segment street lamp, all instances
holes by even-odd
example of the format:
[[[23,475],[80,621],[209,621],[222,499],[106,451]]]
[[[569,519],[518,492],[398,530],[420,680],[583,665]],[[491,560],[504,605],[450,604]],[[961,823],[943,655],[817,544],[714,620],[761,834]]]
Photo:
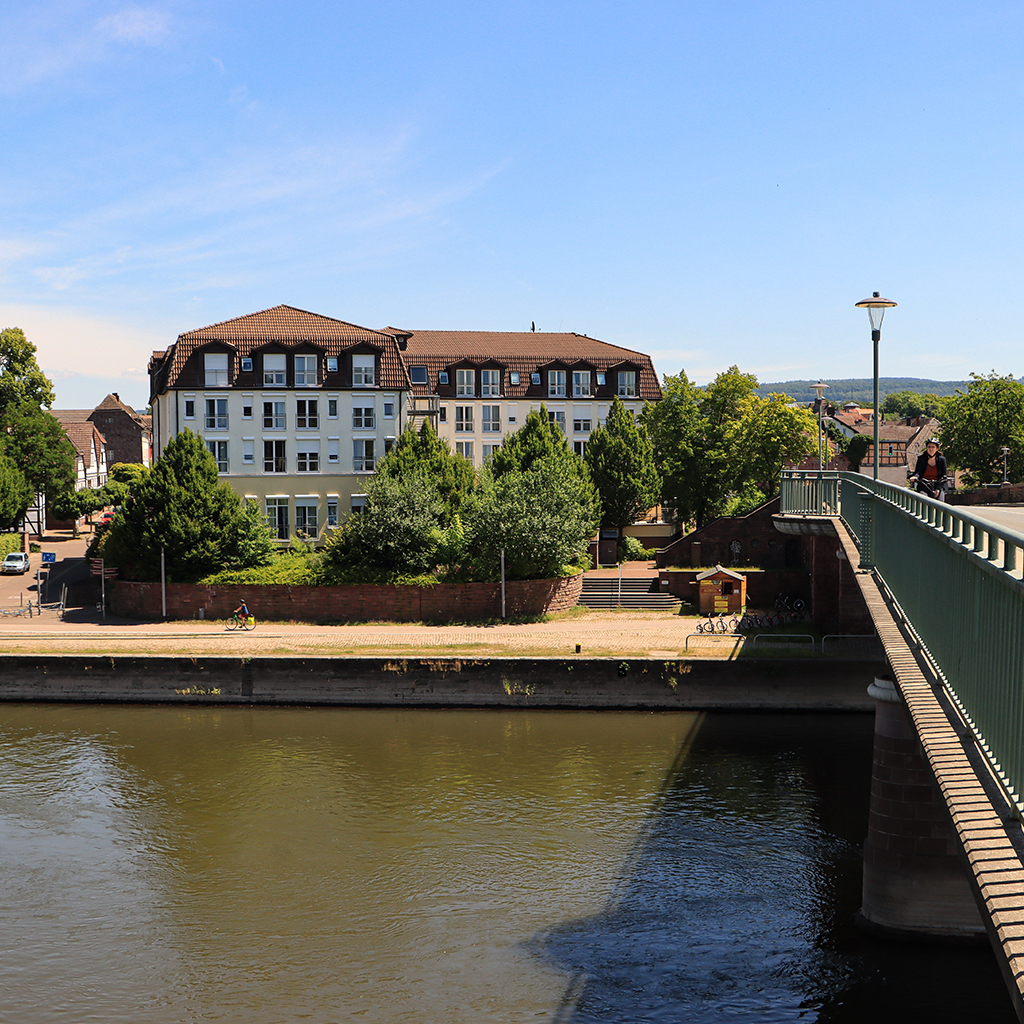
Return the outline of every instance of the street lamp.
[[[873,439],[873,480],[878,481],[879,447],[879,352],[880,330],[886,309],[898,306],[896,302],[880,297],[878,292],[874,292],[871,298],[856,303],[856,308],[866,308],[869,316],[873,346],[873,397],[874,407],[873,420],[874,424]]]
[[[819,472],[823,471],[823,440],[822,425],[823,397],[824,391],[830,386],[820,381],[816,384],[812,384],[811,389],[816,393],[818,408],[818,427],[819,455]]]
[[[1009,447],[1003,446],[1001,450],[1003,457],[1003,465],[1002,484],[1004,485],[1008,484],[1007,469],[1007,457],[1010,450]]]

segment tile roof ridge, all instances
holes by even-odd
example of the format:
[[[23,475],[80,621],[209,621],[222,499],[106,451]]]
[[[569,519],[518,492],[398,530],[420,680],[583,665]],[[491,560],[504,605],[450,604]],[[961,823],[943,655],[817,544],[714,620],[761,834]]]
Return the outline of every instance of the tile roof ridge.
[[[373,334],[383,334],[377,330],[297,307],[282,303],[274,306],[233,317],[184,332],[178,336],[178,340],[207,331],[271,313],[286,311],[303,315]]]

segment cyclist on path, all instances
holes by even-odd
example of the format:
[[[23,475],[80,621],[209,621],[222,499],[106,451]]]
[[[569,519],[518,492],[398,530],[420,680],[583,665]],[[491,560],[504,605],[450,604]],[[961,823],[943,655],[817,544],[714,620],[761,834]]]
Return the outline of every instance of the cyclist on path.
[[[918,457],[914,472],[910,478],[910,482],[916,485],[916,490],[940,501],[945,501],[947,466],[946,457],[939,452],[939,441],[935,438],[928,438],[925,449]]]

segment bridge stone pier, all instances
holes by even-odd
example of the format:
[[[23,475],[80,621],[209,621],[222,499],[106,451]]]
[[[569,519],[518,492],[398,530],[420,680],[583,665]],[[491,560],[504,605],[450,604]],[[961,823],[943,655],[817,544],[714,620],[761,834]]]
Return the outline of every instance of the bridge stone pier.
[[[877,700],[868,833],[864,846],[863,903],[858,920],[866,929],[898,937],[975,942],[987,941],[986,931],[962,861],[962,849],[930,768],[921,754],[920,742],[902,698],[892,680],[876,678],[867,691]]]

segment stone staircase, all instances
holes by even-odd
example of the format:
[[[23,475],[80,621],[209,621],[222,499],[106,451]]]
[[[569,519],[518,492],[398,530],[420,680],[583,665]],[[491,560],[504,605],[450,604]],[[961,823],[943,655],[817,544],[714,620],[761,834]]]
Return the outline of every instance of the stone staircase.
[[[680,599],[673,595],[661,592],[658,577],[623,577],[621,581],[621,603],[619,597],[620,581],[618,577],[584,577],[579,603],[591,608],[611,608],[619,606],[637,609],[675,609],[680,607],[681,603]]]

